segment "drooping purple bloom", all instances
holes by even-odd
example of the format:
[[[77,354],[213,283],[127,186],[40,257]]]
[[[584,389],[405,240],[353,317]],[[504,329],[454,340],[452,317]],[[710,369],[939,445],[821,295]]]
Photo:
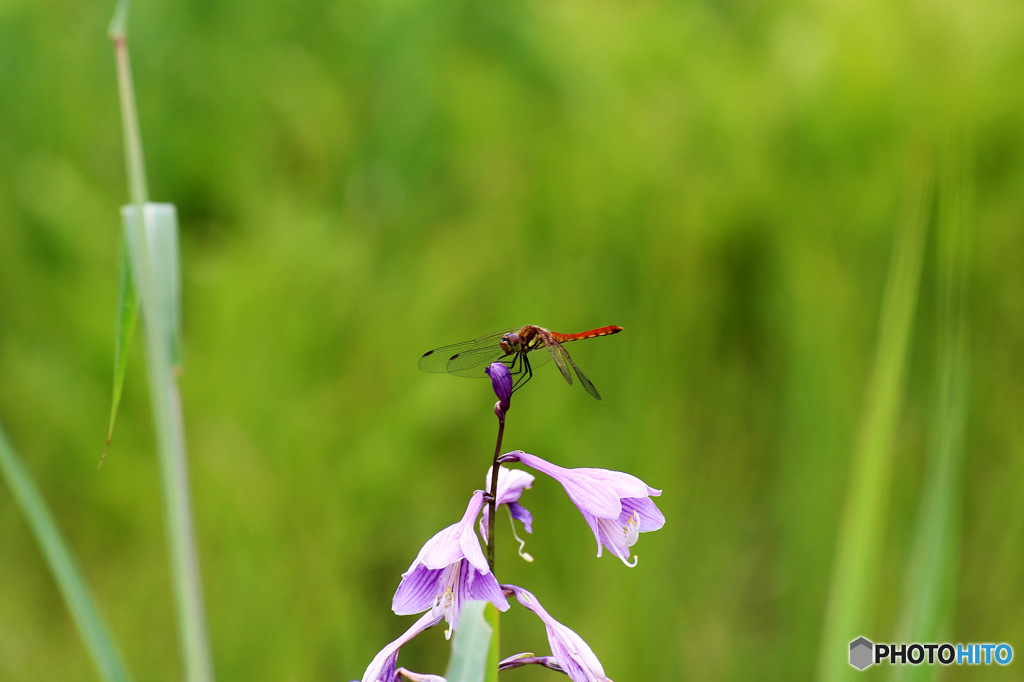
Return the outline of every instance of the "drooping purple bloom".
[[[446,678],[438,675],[417,673],[413,672],[403,667],[396,669],[399,675],[413,682],[447,682]]]
[[[489,601],[502,611],[509,609],[507,600],[488,566],[473,527],[483,505],[483,491],[477,491],[472,497],[462,520],[437,533],[421,549],[413,563],[405,573],[393,599],[393,611],[399,615],[410,615],[430,609],[432,614],[441,616],[449,623],[446,638],[456,629],[463,602],[469,600]]]
[[[507,504],[512,517],[522,522],[527,533],[532,533],[532,514],[518,502],[523,490],[530,488],[535,480],[534,476],[524,471],[499,466],[496,499],[496,508]],[[485,504],[479,527],[481,535],[486,544],[488,537],[487,532],[489,517],[489,508]],[[493,468],[489,468],[484,481],[489,485]]]
[[[643,481],[626,473],[596,468],[584,468],[566,469],[529,453],[514,451],[499,458],[499,462],[518,461],[557,480],[564,488],[571,501],[575,504],[594,533],[598,545],[597,556],[601,557],[603,546],[630,567],[636,565],[637,557],[629,563],[629,550],[636,542],[640,533],[658,530],[664,525],[664,516],[649,497],[661,495],[661,491],[647,486]]]
[[[498,398],[498,403],[496,406],[496,412],[500,411],[499,418],[510,409],[510,401],[513,390],[513,381],[509,368],[502,363],[494,362],[489,365],[485,370],[492,380],[492,386],[495,393]]]
[[[417,635],[425,630],[438,624],[442,619],[442,615],[430,612],[423,615],[413,626],[397,639],[383,648],[373,659],[364,673],[361,682],[396,682],[399,678],[399,673],[396,669],[397,660],[400,649]]]
[[[560,668],[574,682],[612,682],[606,675],[600,662],[587,644],[578,634],[549,615],[533,594],[526,590],[513,585],[502,585],[504,590],[514,592],[519,603],[539,616],[545,625],[552,655]],[[544,664],[543,660],[539,658],[538,663]]]
[[[522,653],[506,658],[499,662],[499,672],[529,665],[539,665],[548,668],[557,672],[564,672],[553,656],[536,656],[531,653]]]

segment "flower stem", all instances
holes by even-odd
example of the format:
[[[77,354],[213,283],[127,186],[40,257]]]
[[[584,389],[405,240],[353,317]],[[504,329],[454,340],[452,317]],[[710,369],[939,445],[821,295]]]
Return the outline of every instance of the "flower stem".
[[[494,572],[494,544],[497,488],[499,464],[498,459],[500,453],[505,423],[504,412],[498,412],[499,426],[494,457],[492,463],[488,507],[489,511],[487,537],[487,557],[488,565],[492,573]]]

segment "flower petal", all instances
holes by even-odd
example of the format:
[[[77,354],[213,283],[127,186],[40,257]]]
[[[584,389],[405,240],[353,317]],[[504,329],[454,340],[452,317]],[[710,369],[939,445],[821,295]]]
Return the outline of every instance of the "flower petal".
[[[465,531],[462,536],[460,542],[465,557],[473,567],[481,572],[486,573],[490,572],[486,558],[482,552],[478,538],[473,529],[471,524]]]
[[[416,673],[405,668],[398,668],[396,672],[398,675],[414,682],[447,682],[446,678],[437,675]]]
[[[444,569],[429,569],[420,564],[403,575],[403,578],[393,598],[392,610],[398,615],[410,615],[422,612],[432,607],[439,591],[439,585],[444,573]]]
[[[573,471],[586,475],[594,479],[606,482],[613,488],[619,497],[631,497],[635,498],[660,495],[661,491],[648,486],[641,480],[633,475],[622,472],[598,468],[580,468]]]
[[[631,567],[635,565],[628,562],[629,556],[630,545],[623,528],[618,522],[606,519],[597,519],[596,524],[602,544],[609,549],[609,551]]]
[[[524,490],[530,488],[535,480],[534,476],[520,469],[509,469],[499,465],[498,475],[497,498],[496,508],[504,504],[508,505],[513,517],[523,522],[527,532],[531,532],[532,515],[517,502]],[[484,504],[481,519],[479,526],[481,536],[486,544],[487,541],[487,532],[489,517],[489,505]],[[492,469],[488,468],[485,485],[489,489]]]
[[[422,548],[407,573],[411,572],[420,563],[430,569],[442,569],[462,558],[463,554],[460,544],[462,532],[461,522],[452,525],[435,534]]]
[[[519,503],[517,502],[509,503],[508,508],[513,518],[522,522],[527,533],[532,533],[532,514]]]
[[[602,557],[603,545],[600,531],[598,527],[597,520],[594,516],[586,513],[583,513],[584,518],[594,534],[597,545],[597,557]]]
[[[579,469],[566,469],[531,454],[517,451],[515,454],[522,463],[553,478],[562,484],[568,496],[580,510],[602,518],[618,518],[621,508],[618,495],[613,487],[600,479],[596,479]]]
[[[538,615],[545,625],[552,653],[558,664],[573,682],[609,682],[597,657],[583,639],[575,632],[549,615],[532,593],[524,589],[511,585],[503,585],[505,589],[513,591],[521,604]]]
[[[505,467],[499,467],[499,471],[497,491],[497,505],[507,504],[518,501],[523,491],[530,488],[535,480],[534,476],[520,469],[509,469]]]
[[[367,668],[362,678],[362,682],[394,682],[397,675],[395,669],[400,648],[417,635],[440,622],[443,618],[429,612],[424,615],[400,637],[386,646],[376,655]]]
[[[639,532],[646,532],[654,531],[662,528],[665,522],[665,517],[652,500],[645,498],[625,498],[621,500],[622,511],[619,517],[619,523],[624,525],[631,514],[636,511],[639,521]]]
[[[481,573],[470,567],[464,572],[466,576],[464,585],[465,593],[462,599],[488,601],[492,603],[501,611],[506,611],[509,607],[507,599],[493,574],[489,572]]]
[[[487,561],[480,547],[480,543],[474,531],[474,524],[483,504],[483,491],[478,491],[474,493],[463,519],[458,523],[461,526],[459,544],[463,554],[475,568],[482,572],[489,572]]]

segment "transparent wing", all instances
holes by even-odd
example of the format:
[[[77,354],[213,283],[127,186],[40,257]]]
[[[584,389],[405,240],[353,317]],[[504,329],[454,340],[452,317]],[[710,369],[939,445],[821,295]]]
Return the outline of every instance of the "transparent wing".
[[[486,376],[485,370],[487,365],[493,362],[500,361],[510,366],[514,374],[520,372],[520,364],[514,353],[506,354],[499,345],[477,348],[460,352],[450,357],[446,364],[446,371],[451,374],[459,376],[476,377]],[[535,349],[528,352],[531,367],[539,367],[550,361],[553,357],[551,353],[540,349]]]
[[[478,377],[483,377],[487,376],[484,370],[493,362],[512,356],[505,353],[499,345],[491,347],[484,347],[461,352],[450,357],[446,364],[446,372],[457,376]]]
[[[559,343],[555,342],[555,345],[559,348],[560,354],[569,365],[571,365],[577,376],[587,392],[597,400],[601,400],[601,397],[593,383],[589,380],[575,364],[569,355]],[[561,363],[559,368],[563,369],[563,375],[569,380],[568,371]],[[556,356],[556,360],[560,359]]]
[[[570,385],[572,384],[572,377],[567,365],[567,360],[571,363],[567,353],[557,341],[551,341],[547,347],[550,352],[550,356],[555,362],[563,376]]]
[[[420,359],[418,365],[421,370],[427,372],[449,372],[448,362],[457,356],[461,356],[474,351],[489,349],[497,353],[497,357],[504,355],[499,344],[501,337],[505,334],[519,329],[519,328],[496,332],[473,340],[441,347],[427,352]],[[486,363],[486,360],[480,360],[481,363]]]
[[[528,355],[531,367],[535,368],[546,364],[553,359],[553,355],[546,349],[535,349],[530,351]]]

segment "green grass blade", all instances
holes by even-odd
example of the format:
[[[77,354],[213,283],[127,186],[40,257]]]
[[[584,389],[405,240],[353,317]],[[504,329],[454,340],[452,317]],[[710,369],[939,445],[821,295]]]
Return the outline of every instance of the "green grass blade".
[[[152,324],[158,327],[157,331],[162,337],[162,343],[170,355],[170,364],[174,369],[180,366],[180,270],[178,246],[179,233],[176,208],[174,204],[149,202],[144,205],[145,247],[141,246],[139,240],[140,231],[135,221],[136,205],[129,205],[121,207],[125,239],[130,260],[147,264],[155,309]]]
[[[453,641],[451,657],[445,677],[450,682],[484,682],[489,661],[493,630],[485,617],[485,607],[489,603],[481,601],[469,601],[464,604],[459,619],[459,626]],[[496,659],[494,669],[497,670]]]
[[[142,221],[138,221],[134,204],[122,208],[126,241],[136,285],[142,293],[143,332],[146,348],[146,360],[159,457],[172,578],[174,582],[179,633],[186,681],[209,682],[214,680],[207,634],[197,550],[193,530],[181,401],[177,381],[178,369],[175,359],[179,296],[177,241],[178,230],[175,207],[171,204],[146,203]]]
[[[128,12],[130,8],[130,0],[119,0],[115,9],[115,13],[108,27],[108,34],[111,38],[124,37],[126,30],[126,25]]]
[[[124,376],[126,371],[129,345],[138,317],[138,301],[131,273],[126,243],[122,248],[118,271],[118,294],[115,351],[112,403],[106,444],[99,465],[101,467],[109,448],[122,392]]]
[[[496,606],[488,602],[484,610],[484,617],[486,621],[490,626],[492,631],[486,664],[485,677],[485,682],[498,682],[498,668],[500,659],[500,613]]]
[[[73,556],[36,486],[0,426],[0,473],[6,481],[36,540],[52,573],[75,624],[96,666],[100,676],[105,682],[129,682],[130,678],[113,639],[95,603]]]
[[[967,221],[971,180],[962,146],[955,142],[947,157],[940,187],[937,249],[938,309],[938,396],[923,490],[905,582],[903,610],[900,627],[901,642],[941,642],[941,630],[949,622],[954,601],[960,490],[959,482],[966,424],[969,382],[968,359],[967,267],[969,252]],[[892,669],[892,679],[922,681],[937,678],[938,666],[899,666]]]
[[[179,348],[177,331],[180,305],[176,215],[171,205],[149,203],[142,144],[125,31],[128,2],[121,0],[110,25],[110,36],[114,43],[131,207],[122,211],[133,280],[141,302],[147,370],[161,473],[161,484],[177,615],[176,619],[185,679],[189,682],[211,682],[214,678],[206,625],[198,557],[193,528],[181,401],[177,383]]]
[[[882,306],[878,343],[866,400],[865,410],[854,455],[844,511],[841,522],[819,661],[819,679],[829,682],[849,678],[859,672],[848,664],[848,643],[864,633],[870,613],[870,598],[887,515],[887,503],[892,460],[892,442],[903,399],[909,341],[918,293],[931,174],[924,166],[917,166],[912,172],[905,196],[905,204],[897,230]]]

